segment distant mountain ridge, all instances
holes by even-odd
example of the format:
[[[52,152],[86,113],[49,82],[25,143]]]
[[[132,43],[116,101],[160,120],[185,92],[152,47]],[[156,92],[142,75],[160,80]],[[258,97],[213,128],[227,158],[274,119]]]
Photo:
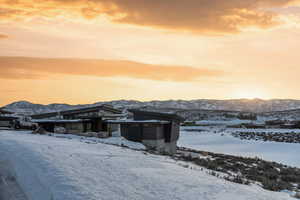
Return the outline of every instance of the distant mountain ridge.
[[[9,104],[5,106],[5,108],[12,111],[26,114],[41,113],[70,109],[103,104],[108,104],[120,109],[137,108],[151,108],[155,110],[163,109],[178,110],[223,110],[234,111],[253,112],[257,113],[270,112],[291,110],[300,109],[300,100],[284,99],[263,100],[261,99],[244,99],[222,100],[218,100],[200,99],[198,100],[177,100],[155,101],[149,101],[145,102],[132,100],[123,100],[100,102],[93,104],[72,105],[66,104],[60,104],[56,103],[47,105],[40,104],[36,104],[26,101],[20,101]]]

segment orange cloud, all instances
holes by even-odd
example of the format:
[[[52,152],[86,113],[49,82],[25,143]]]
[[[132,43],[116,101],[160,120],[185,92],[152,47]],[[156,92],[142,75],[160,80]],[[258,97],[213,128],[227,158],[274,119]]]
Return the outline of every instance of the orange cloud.
[[[182,82],[195,81],[203,77],[218,76],[223,75],[222,71],[208,69],[188,67],[186,66],[176,66],[154,65],[140,63],[128,61],[121,61],[85,59],[65,59],[43,58],[6,57],[0,57],[0,79],[49,79],[56,75],[78,75],[85,76],[108,77],[127,77],[141,79],[164,81],[177,81]]]
[[[8,37],[9,36],[5,34],[1,34],[0,32],[0,39],[7,39]]]
[[[68,16],[73,15],[82,16],[87,19],[95,18],[101,15],[107,15],[113,22],[131,24],[142,26],[156,27],[165,29],[187,31],[199,33],[234,33],[239,31],[244,27],[253,26],[262,28],[266,28],[274,25],[278,23],[276,14],[267,10],[268,8],[283,7],[299,1],[299,0],[201,0],[107,0],[48,0],[44,1],[38,0],[0,0],[1,7],[0,10],[0,19],[20,19],[35,16],[54,17],[60,15]]]

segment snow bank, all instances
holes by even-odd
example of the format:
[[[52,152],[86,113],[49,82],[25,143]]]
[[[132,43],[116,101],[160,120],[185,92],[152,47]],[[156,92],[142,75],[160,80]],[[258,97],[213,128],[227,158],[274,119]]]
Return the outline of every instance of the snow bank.
[[[6,154],[19,173],[19,175],[24,177],[22,184],[27,193],[34,193],[41,194],[40,188],[47,190],[44,196],[39,196],[40,200],[47,200],[48,196],[46,194],[50,194],[53,200],[128,200],[136,199],[153,200],[175,199],[180,200],[193,200],[198,199],[213,200],[217,199],[228,200],[236,199],[243,200],[289,200],[293,199],[286,194],[267,191],[255,186],[246,186],[233,183],[208,175],[204,172],[183,167],[179,165],[176,161],[164,156],[152,155],[147,153],[100,143],[87,143],[79,138],[59,138],[42,135],[36,135],[4,131],[0,131],[0,149],[1,155]]]
[[[91,143],[98,144],[96,143],[110,144],[127,147],[134,150],[146,150],[146,147],[141,143],[137,142],[133,142],[121,137],[119,133],[114,132],[113,135],[113,137],[105,138],[86,137],[79,136],[70,134],[51,134],[55,137],[61,138],[76,139],[82,141],[86,143]]]
[[[25,193],[29,200],[53,200],[52,197],[51,191],[49,191],[45,184],[44,186],[36,173],[36,169],[32,167],[31,162],[34,160],[27,160],[28,156],[35,157],[34,152],[26,151],[22,151],[24,150],[22,146],[17,147],[15,142],[10,141],[6,141],[6,145],[7,145],[13,148],[4,148],[3,145],[0,149],[1,160],[6,162],[6,164],[10,166],[10,174],[14,174],[15,177]],[[0,143],[2,145],[2,140]]]

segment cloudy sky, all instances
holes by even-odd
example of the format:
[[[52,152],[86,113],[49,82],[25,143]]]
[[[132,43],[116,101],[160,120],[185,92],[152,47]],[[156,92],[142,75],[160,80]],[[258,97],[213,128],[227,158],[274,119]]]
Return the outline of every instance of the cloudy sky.
[[[160,99],[197,99],[266,98],[289,98],[300,99],[298,91],[300,68],[300,0],[0,0],[0,106],[18,100],[27,100],[39,103],[63,102],[70,103],[89,103],[106,100],[127,99],[147,100]]]

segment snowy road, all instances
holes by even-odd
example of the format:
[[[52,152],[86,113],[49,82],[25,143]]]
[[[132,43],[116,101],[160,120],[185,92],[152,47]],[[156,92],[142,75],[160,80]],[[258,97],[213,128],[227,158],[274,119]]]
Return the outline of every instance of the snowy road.
[[[0,161],[0,200],[27,200],[26,196],[25,195],[16,181],[14,175],[11,170],[12,170],[11,167],[7,161]]]
[[[14,166],[18,181],[28,197],[32,200],[136,200],[164,200],[168,199],[181,200],[230,200],[234,199],[245,200],[289,200],[293,199],[288,194],[282,193],[277,193],[264,190],[256,186],[249,186],[241,185],[225,181],[209,175],[204,172],[182,167],[175,161],[167,157],[148,154],[110,145],[102,144],[88,144],[78,139],[72,139],[60,138],[5,131],[0,131],[0,155],[4,158],[9,160]]]

